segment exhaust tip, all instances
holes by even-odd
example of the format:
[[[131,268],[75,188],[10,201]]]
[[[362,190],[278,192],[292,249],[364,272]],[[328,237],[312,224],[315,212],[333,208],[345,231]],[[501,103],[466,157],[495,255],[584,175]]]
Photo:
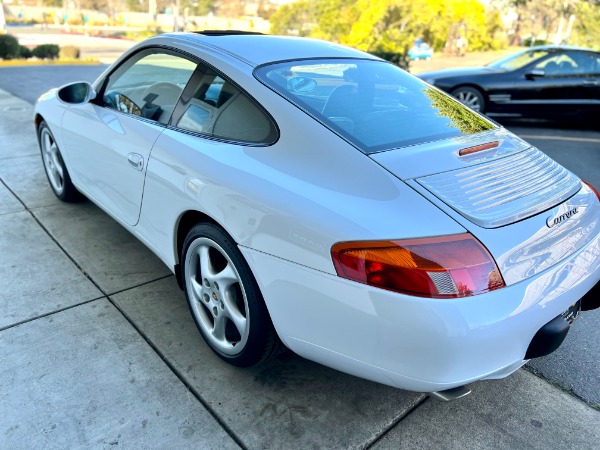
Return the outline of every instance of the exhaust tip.
[[[432,392],[428,393],[430,397],[432,397],[438,400],[447,402],[449,401],[458,399],[466,396],[471,393],[471,389],[464,385],[457,387],[441,391]]]

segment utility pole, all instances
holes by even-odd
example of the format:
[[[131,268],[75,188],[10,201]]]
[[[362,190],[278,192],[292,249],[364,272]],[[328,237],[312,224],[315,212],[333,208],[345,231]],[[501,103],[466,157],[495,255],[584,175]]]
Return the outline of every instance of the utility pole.
[[[3,4],[2,0],[0,0],[0,35],[5,34],[6,34],[7,30],[6,29],[6,24],[4,12],[3,8]]]
[[[180,7],[179,0],[175,0],[173,11],[173,16],[174,22],[173,27],[173,31],[176,32],[180,31],[179,28],[179,21]]]
[[[150,23],[153,27],[156,23],[157,5],[157,4],[156,0],[149,0],[149,15]]]
[[[567,28],[564,39],[563,40],[568,44],[572,30],[573,24],[576,18],[577,17],[573,14],[571,14],[568,22]]]

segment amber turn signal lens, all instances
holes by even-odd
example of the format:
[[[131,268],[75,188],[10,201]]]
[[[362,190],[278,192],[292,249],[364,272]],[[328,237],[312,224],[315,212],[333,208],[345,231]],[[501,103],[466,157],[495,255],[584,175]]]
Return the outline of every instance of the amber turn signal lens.
[[[346,242],[335,244],[331,251],[337,274],[341,277],[376,287],[410,295],[435,298],[457,298],[480,294],[504,287],[505,284],[493,259],[485,247],[469,233],[465,234],[427,238],[387,241]]]

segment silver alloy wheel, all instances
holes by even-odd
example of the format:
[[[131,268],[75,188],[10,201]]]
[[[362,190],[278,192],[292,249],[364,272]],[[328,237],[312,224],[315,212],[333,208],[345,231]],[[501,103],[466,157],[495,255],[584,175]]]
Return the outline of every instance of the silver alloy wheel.
[[[50,131],[45,127],[43,127],[40,133],[40,138],[44,167],[45,169],[52,187],[58,196],[63,193],[65,180],[64,176],[65,170],[59,152],[58,147]]]
[[[480,96],[470,90],[458,90],[454,95],[459,101],[473,110],[479,112],[481,112],[482,105]]]
[[[185,272],[186,288],[190,301],[191,310],[204,335],[216,349],[227,355],[236,355],[243,350],[248,340],[250,321],[250,316],[248,312],[248,303],[244,287],[237,270],[228,254],[214,241],[205,237],[199,237],[189,245],[185,258]]]

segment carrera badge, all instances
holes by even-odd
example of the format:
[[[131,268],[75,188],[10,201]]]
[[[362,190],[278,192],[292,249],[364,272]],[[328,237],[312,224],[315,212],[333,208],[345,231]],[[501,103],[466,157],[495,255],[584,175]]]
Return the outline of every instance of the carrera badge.
[[[549,216],[546,221],[546,224],[548,228],[552,228],[555,226],[577,214],[579,211],[577,207],[574,208],[569,210],[565,213],[559,215]]]

